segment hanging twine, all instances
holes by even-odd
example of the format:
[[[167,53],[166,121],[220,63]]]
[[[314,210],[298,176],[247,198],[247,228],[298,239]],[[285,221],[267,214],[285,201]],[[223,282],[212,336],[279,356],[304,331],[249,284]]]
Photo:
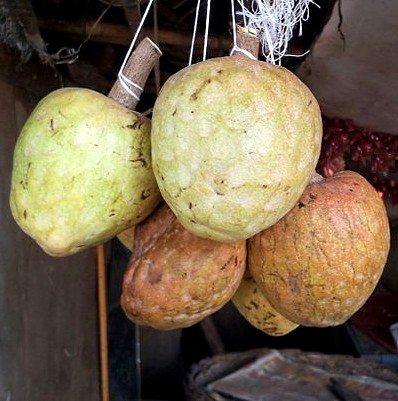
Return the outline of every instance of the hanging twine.
[[[246,25],[247,23],[245,18],[243,18],[243,27],[236,24],[235,13],[235,7],[234,0],[231,0],[232,20],[233,44],[233,46],[231,50],[230,55],[232,55],[237,52],[241,53],[254,60],[258,60],[258,38],[259,34],[257,30],[252,28],[248,28]],[[247,49],[253,46],[242,46],[238,43],[238,39],[237,32],[243,33],[243,35],[240,35],[240,38],[249,38],[254,37],[256,45],[256,52],[251,53]]]
[[[236,35],[237,23],[236,25],[235,14],[242,18],[241,24],[248,32],[252,31],[259,36],[262,52],[267,62],[274,64],[280,64],[281,60],[284,56],[299,57],[307,54],[297,55],[286,54],[289,42],[293,35],[293,31],[298,26],[298,35],[302,36],[302,23],[309,19],[309,8],[311,4],[320,7],[312,0],[235,0],[231,0],[231,13],[232,23],[233,45],[231,53],[240,52],[253,59],[257,57],[238,46]],[[197,0],[196,12],[189,58],[188,65],[192,64],[195,43],[200,10],[201,0]],[[210,16],[211,0],[207,0],[206,16],[203,49],[203,60],[205,60],[207,48]],[[235,12],[235,1],[239,5],[241,10]],[[250,2],[250,8],[246,7]]]
[[[286,54],[289,42],[293,35],[293,31],[298,24],[300,37],[302,34],[302,22],[308,20],[310,3],[320,7],[312,0],[252,0],[250,9],[247,8],[244,0],[237,0],[243,10],[236,13],[242,17],[245,27],[257,30],[260,34],[260,41],[262,48],[262,52],[267,62],[274,64],[280,64],[282,59]]]
[[[197,29],[200,11],[201,0],[197,0],[197,4],[196,8],[194,25],[190,50],[188,65],[192,65],[196,37],[197,33]],[[211,0],[207,0],[206,15],[205,30],[204,37],[203,50],[203,54],[202,61],[206,60],[207,55],[208,39],[209,34],[210,16],[211,4]]]
[[[143,91],[143,87],[139,85],[130,79],[124,74],[124,70],[131,54],[133,50],[139,35],[140,34],[145,21],[154,0],[149,0],[148,4],[142,17],[139,25],[136,31],[129,48],[126,54],[123,62],[118,73],[118,78],[120,83],[127,93],[131,96],[138,102],[140,99],[141,92]]]

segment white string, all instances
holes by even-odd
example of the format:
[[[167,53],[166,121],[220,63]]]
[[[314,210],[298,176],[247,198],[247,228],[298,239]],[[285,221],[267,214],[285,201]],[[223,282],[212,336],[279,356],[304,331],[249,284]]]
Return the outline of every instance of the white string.
[[[237,45],[236,27],[235,10],[234,0],[231,0],[231,4],[232,20],[232,24],[233,42],[233,47],[234,49]],[[231,53],[232,55],[232,50]]]
[[[205,33],[203,49],[203,61],[207,60],[206,59],[207,51],[208,40],[209,30],[210,18],[211,0],[207,0],[207,7],[206,18]]]
[[[110,3],[103,11],[91,27],[86,37],[79,45],[76,49],[72,47],[63,47],[54,54],[49,55],[50,61],[57,65],[66,64],[71,64],[75,62],[79,58],[82,47],[90,40],[93,33],[95,29],[99,23],[103,18],[112,5]]]
[[[241,48],[237,45],[237,37],[236,33],[237,29],[236,22],[235,13],[235,9],[234,0],[231,0],[232,21],[233,42],[233,46],[230,52],[230,56],[231,55],[235,52],[239,52],[243,54],[252,59],[257,60],[257,58],[253,54],[246,50]]]
[[[142,29],[143,25],[151,7],[154,0],[149,0],[148,4],[142,17],[139,25],[136,31],[126,55],[118,73],[118,78],[121,84],[126,91],[133,97],[138,101],[140,100],[140,96],[135,93],[134,90],[135,89],[139,91],[139,95],[143,90],[143,88],[128,78],[122,73],[132,52],[139,35]]]
[[[133,97],[138,101],[140,100],[140,96],[135,93],[132,89],[133,88],[138,89],[139,93],[143,92],[143,88],[131,80],[123,74],[119,72],[118,76],[120,83],[125,90]]]
[[[200,10],[201,0],[197,0],[197,4],[196,9],[194,25],[190,50],[188,65],[191,65],[193,60],[194,47],[196,39],[198,22],[199,20],[199,14]],[[207,56],[208,38],[209,34],[210,16],[211,4],[211,0],[207,0],[206,20],[205,25],[205,29],[203,47],[203,56],[202,58],[204,62]]]
[[[319,5],[313,0],[251,0],[251,11],[244,4],[249,0],[236,0],[240,6],[242,11],[237,12],[236,14],[242,16],[244,27],[253,29],[259,32],[259,37],[262,49],[262,53],[267,61],[273,64],[280,64],[283,56],[300,57],[308,53],[307,51],[301,55],[294,55],[286,54],[289,42],[293,35],[293,31],[299,23],[299,36],[302,36],[302,25],[303,21],[307,21],[309,17],[309,8],[312,3],[319,8]],[[238,51],[253,59],[257,58],[249,52],[237,46],[235,12],[234,0],[231,0],[233,39],[233,47],[230,54]],[[192,64],[200,10],[201,0],[197,0],[197,5],[188,65]],[[203,61],[206,60],[207,54],[208,41],[210,18],[211,0],[207,0],[206,22],[203,49]]]
[[[241,48],[236,45],[234,45],[230,53],[231,56],[234,52],[239,52],[254,60],[258,60],[257,59],[253,54],[246,50]]]
[[[246,16],[244,12],[244,8],[245,9],[242,3],[241,5],[243,17],[243,26],[247,26],[247,21]]]
[[[282,57],[286,56],[288,44],[293,35],[293,30],[299,23],[299,35],[302,35],[302,22],[308,20],[309,16],[309,8],[310,4],[320,7],[312,0],[251,0],[251,11],[245,7],[244,0],[237,0],[243,10],[237,14],[242,16],[245,22],[245,26],[251,28],[256,29],[260,34],[260,41],[262,48],[262,52],[267,61],[274,64],[280,64]]]
[[[197,4],[195,18],[194,27],[192,37],[190,52],[189,57],[188,65],[191,65],[192,63],[194,48],[194,44],[195,44],[197,28],[199,15],[200,6],[201,0],[197,0]]]

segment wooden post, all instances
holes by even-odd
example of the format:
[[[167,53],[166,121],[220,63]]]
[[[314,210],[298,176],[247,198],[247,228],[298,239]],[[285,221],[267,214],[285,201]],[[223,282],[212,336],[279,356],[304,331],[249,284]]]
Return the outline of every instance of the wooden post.
[[[99,335],[100,357],[101,379],[101,397],[102,401],[109,401],[109,374],[108,361],[107,328],[107,302],[106,277],[105,254],[104,245],[102,244],[97,246],[97,275],[98,297],[99,319]]]

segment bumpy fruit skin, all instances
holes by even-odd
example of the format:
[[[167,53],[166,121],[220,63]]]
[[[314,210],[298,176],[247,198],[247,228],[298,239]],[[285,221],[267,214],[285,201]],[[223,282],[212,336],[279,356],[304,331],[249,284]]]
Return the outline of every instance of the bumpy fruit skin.
[[[287,319],[276,310],[271,305],[264,294],[260,290],[257,284],[249,272],[247,271],[232,299],[232,302],[244,318],[253,326],[267,334],[273,336],[282,336],[287,334],[297,328],[299,325]]]
[[[275,223],[295,204],[308,183],[319,157],[322,133],[321,115],[317,101],[307,87],[292,73],[281,67],[237,55],[211,59],[189,66],[173,75],[164,85],[155,103],[152,120],[152,152],[154,172],[163,197],[186,228],[197,235],[220,241],[234,241],[246,239]]]
[[[384,204],[375,189],[358,172],[344,171],[309,185],[296,205],[286,216],[273,226],[250,239],[248,249],[248,263],[251,274],[274,308],[288,319],[301,325],[322,327],[338,325],[347,321],[366,301],[374,290],[384,269],[390,246],[390,235],[388,218]]]
[[[113,100],[92,90],[80,88],[67,88],[52,92],[40,101],[25,123],[15,146],[10,197],[11,210],[16,223],[49,254],[55,256],[67,256],[111,238],[126,228],[141,221],[153,210],[161,198],[151,166],[150,145],[150,120],[123,107]]]
[[[136,324],[151,327],[158,330],[168,330],[191,326],[221,308],[232,298],[243,276],[246,265],[246,241],[231,243],[222,243],[198,237],[192,234],[181,225],[169,207],[165,203],[143,222],[136,227],[134,247],[123,281],[121,304],[127,317]]]

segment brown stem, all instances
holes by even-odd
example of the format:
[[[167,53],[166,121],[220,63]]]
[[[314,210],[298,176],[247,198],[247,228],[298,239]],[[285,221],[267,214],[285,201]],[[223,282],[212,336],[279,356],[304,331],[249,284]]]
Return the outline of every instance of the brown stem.
[[[150,73],[158,61],[158,60],[162,53],[156,44],[155,44],[146,36],[140,43],[131,55],[122,73],[130,80],[139,86],[143,88]],[[127,91],[122,85],[118,79],[114,84],[108,95],[108,96],[127,108],[134,110],[138,102],[138,100]],[[131,86],[131,90],[137,95],[138,99],[142,92],[137,88]]]
[[[250,53],[257,59],[259,52],[259,32],[253,28],[243,27],[238,25],[236,34],[237,36],[237,46],[242,49]],[[244,54],[242,53],[236,52],[235,54]]]

